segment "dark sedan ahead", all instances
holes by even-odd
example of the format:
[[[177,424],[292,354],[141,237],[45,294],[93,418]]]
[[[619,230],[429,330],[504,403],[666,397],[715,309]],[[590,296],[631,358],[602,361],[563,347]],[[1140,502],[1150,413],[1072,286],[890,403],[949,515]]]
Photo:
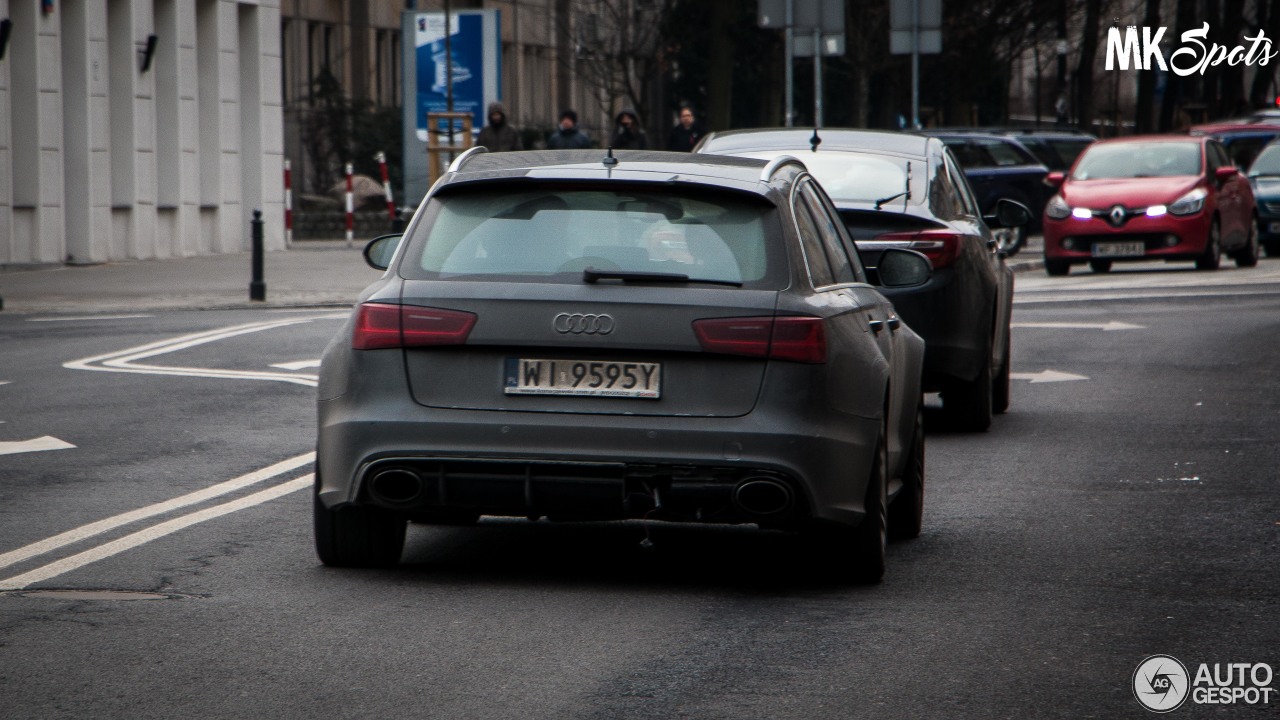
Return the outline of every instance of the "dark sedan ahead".
[[[907,248],[925,253],[934,263],[934,275],[927,285],[917,288],[884,290],[907,323],[926,340],[925,387],[942,393],[945,412],[956,427],[976,431],[988,429],[993,413],[1005,412],[1009,404],[1010,341],[1009,330],[1013,275],[996,249],[992,235],[958,163],[939,139],[909,134],[847,130],[821,129],[815,150],[812,130],[776,129],[734,131],[709,134],[695,152],[763,158],[789,153],[800,157],[832,198],[866,262],[875,265],[880,253],[889,248]],[[1017,217],[1006,217],[1008,226],[1028,221],[1026,208],[1006,201],[1001,208]]]

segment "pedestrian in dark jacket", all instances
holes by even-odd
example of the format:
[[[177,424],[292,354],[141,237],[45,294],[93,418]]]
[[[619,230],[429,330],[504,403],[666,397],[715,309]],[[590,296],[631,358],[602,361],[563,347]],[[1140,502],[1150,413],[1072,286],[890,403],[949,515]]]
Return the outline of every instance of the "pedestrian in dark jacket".
[[[692,108],[685,106],[680,109],[679,123],[673,127],[669,134],[667,146],[668,151],[690,152],[705,133],[695,124],[695,119]]]
[[[640,127],[637,114],[631,109],[627,107],[616,117],[617,129],[610,146],[617,149],[648,149],[647,136]]]
[[[520,135],[507,121],[507,113],[504,105],[500,102],[492,102],[488,107],[488,123],[480,132],[477,139],[477,144],[486,147],[490,152],[513,151],[523,150],[523,146]]]
[[[588,135],[577,128],[578,116],[574,110],[568,109],[561,113],[559,121],[559,130],[550,135],[547,141],[547,149],[584,149],[592,147],[592,143]]]

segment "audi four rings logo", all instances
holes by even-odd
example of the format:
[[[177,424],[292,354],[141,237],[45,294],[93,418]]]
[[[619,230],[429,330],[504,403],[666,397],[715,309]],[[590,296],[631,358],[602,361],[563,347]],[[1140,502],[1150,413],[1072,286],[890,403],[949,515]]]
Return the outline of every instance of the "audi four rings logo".
[[[607,314],[600,314],[560,313],[553,319],[553,328],[560,334],[571,334],[606,335],[613,331],[615,326],[614,318]]]

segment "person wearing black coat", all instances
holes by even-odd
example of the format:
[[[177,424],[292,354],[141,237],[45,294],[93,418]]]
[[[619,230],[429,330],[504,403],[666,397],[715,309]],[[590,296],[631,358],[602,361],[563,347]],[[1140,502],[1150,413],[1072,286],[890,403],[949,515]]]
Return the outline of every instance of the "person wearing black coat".
[[[559,123],[559,130],[550,135],[547,141],[547,149],[586,149],[591,147],[592,143],[588,135],[577,128],[577,113],[569,108],[561,113]]]
[[[480,132],[477,139],[477,144],[486,147],[490,152],[515,151],[524,149],[520,135],[507,121],[507,115],[505,107],[501,102],[492,102],[488,107],[488,123]]]
[[[667,146],[667,150],[682,152],[690,152],[705,133],[695,124],[695,118],[691,108],[686,106],[681,108],[679,123],[673,127],[669,134]]]
[[[611,142],[611,146],[615,149],[648,149],[647,136],[640,127],[638,117],[632,109],[626,108],[616,117],[617,130]]]

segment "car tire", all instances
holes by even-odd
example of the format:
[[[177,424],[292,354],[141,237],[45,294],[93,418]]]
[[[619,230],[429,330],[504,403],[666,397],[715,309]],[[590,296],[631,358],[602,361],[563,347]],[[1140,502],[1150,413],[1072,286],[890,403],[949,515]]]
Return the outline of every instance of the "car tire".
[[[1217,270],[1221,263],[1221,251],[1220,228],[1218,221],[1215,217],[1211,224],[1204,253],[1195,261],[1197,270]]]
[[[996,240],[998,250],[1004,253],[1007,257],[1011,257],[1017,254],[1025,244],[1027,235],[1027,229],[1024,225],[1019,227],[1005,228],[993,232],[994,239]]]
[[[406,535],[406,521],[402,516],[377,508],[350,506],[337,509],[328,509],[318,497],[318,481],[313,500],[314,530],[317,555],[323,564],[334,567],[389,567],[397,564],[402,553]]]
[[[1054,277],[1067,276],[1070,272],[1070,263],[1065,261],[1045,259],[1044,264],[1044,268],[1048,276]]]
[[[1260,252],[1258,238],[1258,225],[1256,217],[1250,221],[1249,235],[1244,247],[1232,256],[1238,268],[1246,268],[1255,267],[1258,263]]]
[[[909,453],[902,477],[903,487],[888,508],[888,537],[893,540],[905,540],[919,537],[922,530],[924,500],[925,462],[924,412],[922,405],[917,411]]]
[[[1109,273],[1113,264],[1113,260],[1104,260],[1094,259],[1089,261],[1089,265],[1093,273]]]
[[[1280,257],[1280,241],[1271,241],[1263,243],[1263,248],[1267,257]]]
[[[1011,392],[1011,334],[1009,328],[1005,330],[1006,336],[1004,345],[1003,362],[993,384],[993,398],[992,405],[994,414],[1004,414],[1010,406]]]
[[[991,425],[994,405],[993,388],[991,373],[991,354],[989,344],[983,362],[976,377],[971,381],[952,380],[942,391],[943,411],[952,427],[966,432],[985,432]]]

